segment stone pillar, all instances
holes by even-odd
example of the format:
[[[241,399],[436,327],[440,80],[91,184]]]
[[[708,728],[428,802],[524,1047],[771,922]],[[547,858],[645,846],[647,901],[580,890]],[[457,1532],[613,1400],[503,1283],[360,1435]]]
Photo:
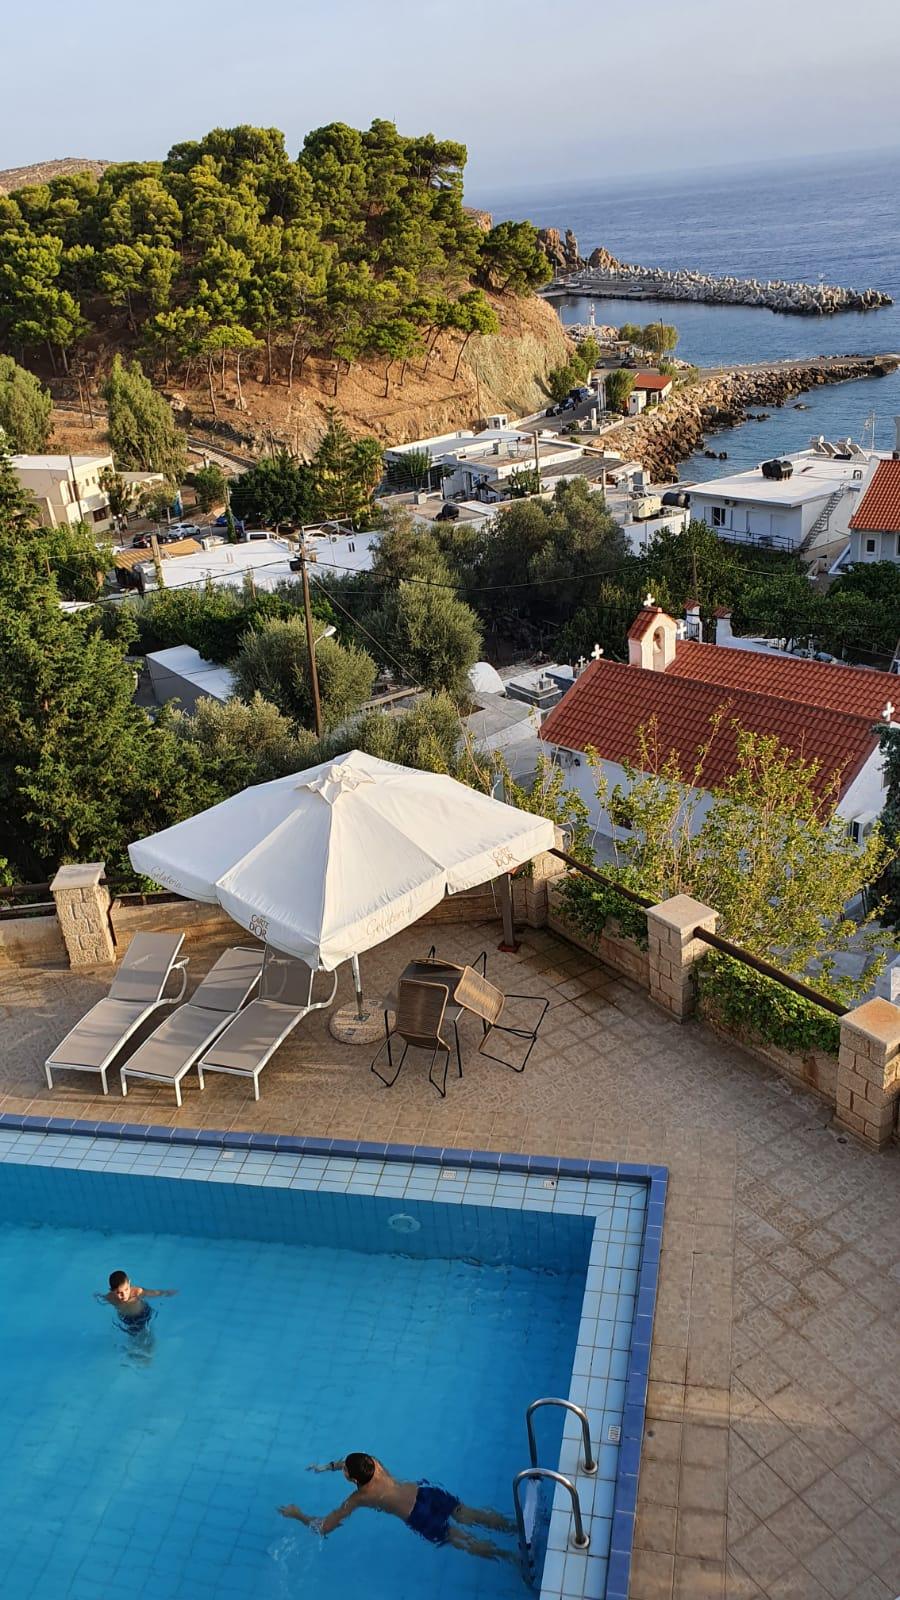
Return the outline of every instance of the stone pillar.
[[[567,870],[565,863],[546,851],[533,859],[531,877],[524,880],[525,888],[525,921],[530,928],[538,928],[546,926],[549,914],[549,904],[548,889],[551,882],[565,874]]]
[[[60,868],[51,884],[57,916],[71,967],[95,966],[116,962],[116,953],[109,920],[110,896],[104,881],[105,863],[71,864]]]
[[[714,933],[718,920],[718,912],[687,895],[680,894],[647,909],[649,947],[650,998],[680,1021],[693,1012],[696,998],[694,968],[709,947],[691,936],[697,926]]]
[[[839,1060],[836,1090],[836,1121],[877,1149],[891,1141],[896,1121],[896,1103],[900,1087],[900,1007],[882,998],[874,998],[859,1005],[841,1018]]]

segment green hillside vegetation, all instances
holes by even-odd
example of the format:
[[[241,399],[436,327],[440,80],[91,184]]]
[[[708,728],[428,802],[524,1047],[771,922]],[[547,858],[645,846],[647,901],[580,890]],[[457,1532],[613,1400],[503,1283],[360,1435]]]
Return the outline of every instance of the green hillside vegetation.
[[[0,197],[0,344],[20,361],[50,362],[53,370],[67,372],[74,352],[88,348],[95,329],[126,343],[167,382],[177,361],[188,378],[206,373],[215,410],[213,376],[231,364],[240,397],[240,360],[249,350],[261,353],[268,383],[280,375],[291,388],[311,354],[335,361],[337,376],[361,356],[384,361],[386,373],[413,360],[424,363],[442,329],[464,340],[497,330],[497,317],[484,292],[523,294],[551,275],[532,224],[504,222],[485,234],[463,207],[464,145],[432,136],[403,137],[390,121],[376,120],[365,133],[337,122],[309,133],[297,158],[291,159],[279,130],[237,127],[173,146],[164,161],[112,165],[100,175],[69,173]]]

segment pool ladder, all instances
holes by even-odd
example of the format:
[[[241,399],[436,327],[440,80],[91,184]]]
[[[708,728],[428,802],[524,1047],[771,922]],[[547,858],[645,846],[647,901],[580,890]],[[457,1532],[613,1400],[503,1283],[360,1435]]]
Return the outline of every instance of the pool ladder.
[[[542,1407],[554,1406],[570,1412],[578,1418],[582,1429],[584,1456],[579,1468],[582,1473],[592,1476],[597,1470],[597,1462],[593,1455],[588,1419],[583,1409],[569,1400],[552,1397],[535,1399],[526,1410],[526,1423],[530,1461],[530,1466],[517,1474],[513,1481],[513,1495],[519,1544],[523,1562],[530,1573],[532,1566],[532,1542],[537,1518],[537,1483],[543,1479],[565,1488],[571,1498],[574,1531],[570,1536],[573,1547],[583,1552],[589,1548],[590,1538],[585,1531],[579,1494],[575,1483],[560,1472],[539,1465],[533,1418],[536,1411]],[[522,1485],[527,1485],[523,1502]]]

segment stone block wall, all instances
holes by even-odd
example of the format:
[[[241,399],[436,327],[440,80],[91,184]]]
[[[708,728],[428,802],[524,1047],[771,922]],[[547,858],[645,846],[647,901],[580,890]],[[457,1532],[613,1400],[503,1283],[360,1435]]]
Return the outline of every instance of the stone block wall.
[[[891,1140],[897,1128],[898,1097],[900,1093],[900,1009],[887,1000],[876,998],[857,1007],[842,1019],[836,1095],[836,1120],[872,1145],[880,1148]]]

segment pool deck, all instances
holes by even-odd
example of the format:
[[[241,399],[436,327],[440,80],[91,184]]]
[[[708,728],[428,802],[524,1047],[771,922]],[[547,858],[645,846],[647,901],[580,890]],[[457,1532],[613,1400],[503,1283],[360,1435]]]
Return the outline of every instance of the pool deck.
[[[109,972],[5,971],[0,978],[0,1111],[511,1151],[666,1165],[670,1171],[631,1584],[631,1600],[757,1600],[896,1600],[900,1587],[900,1148],[874,1154],[833,1132],[828,1108],[694,1022],[681,1026],[654,1008],[641,990],[549,933],[528,931],[517,955],[499,954],[494,924],[408,930],[363,958],[367,993],[384,995],[408,960],[436,937],[441,955],[463,960],[489,948],[489,974],[503,989],[548,995],[552,1003],[526,1073],[521,1077],[475,1055],[476,1033],[463,1032],[465,1078],[449,1078],[446,1102],[428,1086],[421,1064],[410,1059],[395,1089],[387,1091],[368,1070],[372,1049],[335,1043],[321,1014],[307,1019],[264,1071],[258,1106],[246,1082],[211,1075],[202,1094],[189,1076],[180,1113],[171,1092],[135,1081],[127,1099],[90,1094],[88,1076],[62,1075],[52,1095],[43,1084],[42,1060],[84,1010],[107,991]],[[188,944],[194,978],[206,972],[222,944]],[[342,972],[339,1002],[349,999],[349,974]]]

